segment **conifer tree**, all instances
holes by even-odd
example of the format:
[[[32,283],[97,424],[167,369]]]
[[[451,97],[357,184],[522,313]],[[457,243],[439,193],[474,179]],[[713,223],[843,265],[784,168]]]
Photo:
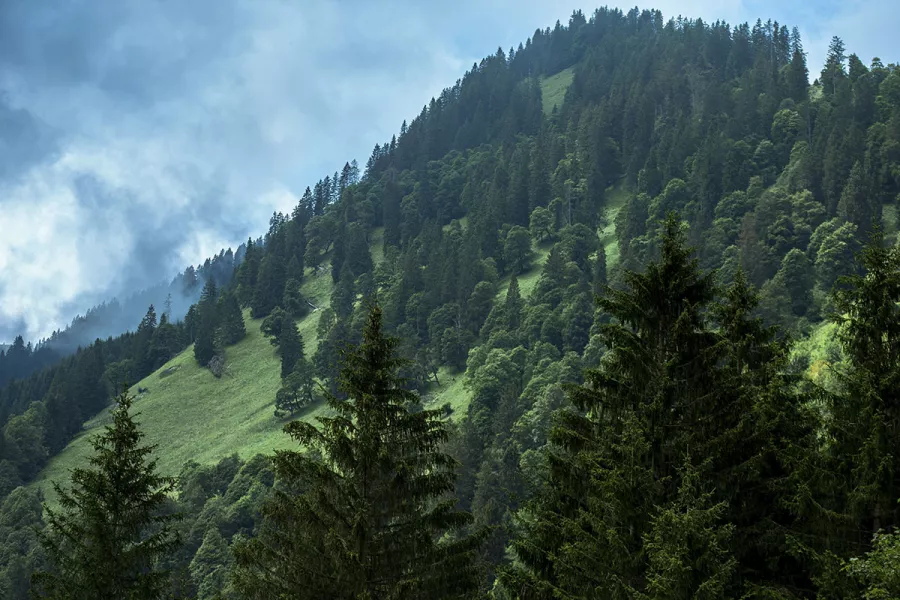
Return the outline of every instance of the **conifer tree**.
[[[284,484],[265,508],[260,535],[236,548],[235,586],[248,598],[470,598],[480,574],[473,560],[481,538],[454,535],[471,521],[470,515],[454,511],[455,500],[447,496],[454,489],[453,460],[439,449],[449,434],[438,410],[418,410],[417,396],[405,390],[396,374],[403,362],[394,355],[398,341],[383,336],[381,308],[371,309],[361,344],[346,353],[339,387],[349,398],[342,402],[331,396],[326,400],[336,416],[319,418],[321,428],[306,422],[293,421],[284,428],[299,444],[318,450],[318,456],[278,450],[275,459],[276,474]]]
[[[235,274],[236,291],[240,303],[244,306],[248,306],[251,302],[256,285],[261,259],[262,249],[254,243],[253,238],[248,238],[245,253],[242,261]]]
[[[234,292],[230,292],[223,295],[220,299],[220,306],[219,310],[221,323],[220,328],[220,332],[222,343],[226,345],[231,345],[236,343],[246,336],[246,330],[242,312]]]
[[[859,259],[866,273],[843,277],[833,294],[834,312],[829,318],[839,326],[838,339],[847,359],[845,367],[836,371],[840,389],[838,395],[829,395],[828,436],[831,442],[827,452],[842,482],[840,491],[843,512],[851,516],[861,537],[853,536],[866,547],[876,531],[900,524],[900,483],[895,476],[900,470],[900,455],[896,450],[896,440],[900,438],[900,288],[900,247],[885,248],[881,231],[876,228]]]
[[[254,318],[261,318],[267,316],[281,301],[284,293],[286,265],[281,262],[281,257],[276,255],[273,251],[266,254],[260,265],[256,283],[251,302],[251,310]]]
[[[172,527],[178,516],[162,513],[168,497],[175,489],[175,480],[157,475],[155,459],[151,458],[155,446],[140,446],[143,435],[130,413],[133,401],[127,390],[117,397],[111,424],[92,441],[94,453],[89,460],[91,467],[73,469],[71,477],[72,487],[66,490],[54,482],[54,488],[59,496],[60,512],[46,505],[48,529],[41,537],[52,566],[51,570],[35,575],[34,582],[38,597],[81,600],[120,600],[124,598],[138,600],[163,598],[168,582],[167,572],[157,570],[157,561],[181,543]]]
[[[615,321],[600,326],[600,337],[609,350],[599,369],[586,373],[587,385],[568,388],[572,402],[587,414],[564,412],[550,437],[554,450],[549,456],[549,484],[520,519],[522,534],[513,546],[523,567],[502,573],[503,584],[515,597],[690,598],[754,593],[775,594],[807,584],[786,550],[786,539],[796,519],[785,508],[793,494],[789,475],[805,456],[797,447],[810,444],[815,430],[788,382],[782,377],[788,348],[775,340],[775,332],[750,316],[758,300],[740,270],[721,305],[713,305],[713,276],[700,272],[675,219],[668,217],[661,238],[661,257],[642,273],[627,273],[625,290],[606,289],[598,303]],[[678,569],[694,570],[690,578],[677,575]],[[718,331],[709,326],[710,315],[719,321]],[[706,596],[701,591],[710,587],[720,591]],[[684,480],[700,477],[694,484]]]
[[[295,321],[291,318],[283,318],[281,326],[281,331],[278,337],[278,345],[281,356],[281,375],[282,379],[286,378],[294,369],[297,361],[304,359],[304,345],[302,337],[298,331]]]
[[[300,291],[300,281],[293,279],[288,279],[285,285],[284,293],[282,298],[281,305],[286,312],[296,318],[303,318],[309,311],[309,306],[306,300]]]
[[[275,415],[280,418],[285,411],[291,416],[299,410],[309,405],[314,401],[316,384],[313,375],[313,367],[310,361],[300,357],[295,363],[293,371],[283,380],[282,386],[276,394],[275,405]]]
[[[218,325],[217,296],[217,288],[214,280],[209,277],[202,291],[200,300],[197,305],[197,329],[194,344],[194,355],[200,366],[206,366],[215,354],[215,335]]]
[[[504,303],[504,314],[506,321],[505,325],[508,331],[515,331],[519,326],[521,319],[524,302],[521,297],[520,289],[517,276],[514,273],[510,281]]]
[[[587,385],[569,388],[570,400],[585,413],[563,412],[549,438],[554,449],[549,455],[550,478],[546,487],[520,521],[521,535],[513,547],[522,566],[500,575],[505,587],[514,597],[529,598],[574,597],[627,598],[643,586],[648,571],[643,549],[644,535],[650,535],[652,514],[676,495],[678,470],[684,463],[672,431],[683,431],[695,401],[708,393],[713,356],[703,351],[712,345],[711,335],[703,329],[702,308],[712,300],[714,287],[711,275],[702,275],[684,242],[679,222],[669,214],[661,238],[661,257],[642,273],[626,273],[626,290],[609,289],[597,303],[617,321],[603,325],[600,334],[610,351],[600,369],[586,372]]]

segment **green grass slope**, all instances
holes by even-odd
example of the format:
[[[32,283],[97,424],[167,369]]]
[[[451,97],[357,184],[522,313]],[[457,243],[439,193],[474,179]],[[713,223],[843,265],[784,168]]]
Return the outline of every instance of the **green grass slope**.
[[[246,319],[248,336],[239,343],[226,349],[226,373],[217,380],[208,369],[197,366],[191,346],[160,369],[137,384],[134,389],[146,387],[147,392],[137,395],[135,407],[147,443],[159,445],[157,456],[160,471],[167,475],[176,475],[184,463],[193,460],[203,463],[212,463],[235,452],[246,458],[258,453],[269,453],[276,449],[289,447],[292,441],[280,431],[285,421],[274,417],[274,400],[279,384],[280,362],[270,342],[260,331],[261,320]],[[36,483],[48,493],[50,480],[67,481],[69,469],[84,465],[91,451],[90,438],[101,430],[108,418],[105,412],[85,424],[85,431],[78,437],[43,470]],[[308,352],[314,348],[316,312],[299,322]],[[315,406],[300,417],[312,418],[322,410]]]
[[[245,459],[258,453],[270,454],[275,450],[294,447],[294,443],[281,429],[287,420],[274,417],[274,398],[279,387],[280,360],[269,340],[260,333],[261,319],[253,320],[245,311],[247,335],[242,341],[226,349],[226,370],[222,378],[216,379],[209,370],[198,366],[193,358],[193,347],[189,347],[158,370],[135,385],[132,391],[142,388],[148,391],[136,396],[135,407],[140,425],[146,436],[145,443],[158,445],[156,455],[160,472],[172,476],[177,475],[184,463],[191,460],[209,465],[235,452]],[[85,466],[92,451],[90,441],[108,421],[108,412],[104,411],[85,423],[84,431],[52,459],[32,485],[41,488],[50,503],[57,501],[50,482],[56,481],[68,486],[70,469]],[[424,400],[430,408],[450,403],[455,415],[463,415],[471,395],[463,387],[463,374],[443,369],[439,373],[440,386],[432,386]],[[316,274],[309,272],[302,286],[303,294],[321,309],[328,305],[332,287],[330,270],[327,265]],[[297,323],[304,340],[307,356],[314,354],[319,311],[314,311]],[[378,263],[382,258],[381,229],[372,234],[373,258]],[[326,411],[323,403],[295,416],[305,420],[313,419]]]
[[[555,106],[562,106],[567,89],[571,84],[574,78],[574,68],[570,67],[566,69],[548,77],[541,78],[540,84],[542,93],[542,102],[543,112],[548,115],[551,114]]]
[[[193,460],[202,463],[212,463],[235,452],[244,458],[291,446],[292,442],[282,431],[285,420],[274,417],[274,399],[279,386],[280,360],[270,342],[260,331],[262,319],[250,320],[249,311],[245,311],[247,336],[237,344],[226,349],[226,368],[223,377],[217,380],[209,370],[195,364],[192,345],[132,388],[133,394],[139,388],[148,390],[136,396],[135,409],[147,443],[159,445],[156,455],[161,473],[175,476],[186,461]],[[51,481],[67,482],[70,469],[86,465],[86,458],[91,452],[90,438],[102,430],[109,417],[105,411],[85,423],[84,431],[47,465],[35,482],[53,501]],[[302,286],[303,294],[320,308],[328,305],[332,284],[328,267],[316,274],[309,273]],[[297,322],[309,357],[315,351],[318,310]],[[320,404],[297,416],[304,419],[314,418],[323,411]]]

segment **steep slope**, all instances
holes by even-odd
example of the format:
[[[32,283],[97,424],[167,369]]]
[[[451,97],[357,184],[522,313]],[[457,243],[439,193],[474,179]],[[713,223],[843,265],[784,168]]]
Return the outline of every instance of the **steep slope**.
[[[257,454],[270,454],[275,450],[293,447],[294,443],[281,429],[289,419],[274,417],[274,399],[279,386],[279,360],[271,343],[259,330],[263,319],[251,319],[249,310],[244,310],[247,337],[226,349],[226,367],[224,375],[217,380],[208,369],[197,366],[192,345],[130,389],[136,396],[135,406],[140,415],[138,419],[148,443],[158,445],[156,455],[161,473],[175,476],[188,460],[209,465],[235,453],[245,460]],[[109,411],[105,410],[84,424],[84,430],[59,454],[52,458],[32,485],[41,489],[51,503],[56,501],[51,482],[67,482],[70,469],[84,466],[91,452],[90,439],[107,423]],[[458,419],[464,415],[472,394],[465,386],[465,374],[443,367],[438,372],[438,384],[430,385],[423,403],[430,408],[449,404],[452,417]],[[326,266],[317,274],[309,271],[302,287],[302,293],[321,309],[327,307],[333,286]],[[296,323],[303,338],[307,357],[314,353],[317,343],[316,329],[320,312],[314,311]],[[523,296],[527,297],[537,281],[548,252],[547,248],[536,247],[534,266],[520,278]],[[296,414],[295,418],[312,421],[326,410],[321,403]],[[372,237],[371,253],[376,264],[383,260],[381,249],[381,231],[376,230]],[[507,277],[501,281],[497,300],[502,302],[508,282]]]

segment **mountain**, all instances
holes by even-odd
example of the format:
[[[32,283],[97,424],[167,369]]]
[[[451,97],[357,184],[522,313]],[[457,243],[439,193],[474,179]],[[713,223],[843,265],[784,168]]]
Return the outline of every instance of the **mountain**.
[[[178,476],[186,544],[167,563],[182,574],[181,589],[205,599],[224,587],[229,544],[259,531],[261,505],[275,475],[258,454],[296,446],[280,429],[288,419],[327,415],[317,384],[337,395],[341,349],[360,341],[370,299],[376,298],[407,362],[401,373],[430,408],[449,404],[454,435],[448,446],[459,463],[455,492],[459,508],[473,512],[476,526],[493,527],[483,548],[497,598],[519,584],[556,586],[574,598],[618,580],[622,587],[597,597],[690,597],[696,584],[719,590],[710,597],[810,597],[834,584],[843,560],[874,550],[873,532],[900,522],[896,508],[860,492],[892,485],[843,470],[811,432],[853,448],[861,433],[839,433],[827,416],[838,399],[890,395],[894,387],[862,394],[837,375],[862,369],[846,335],[836,338],[828,314],[848,305],[846,276],[864,272],[854,258],[874,231],[882,231],[886,247],[895,244],[900,173],[900,70],[877,60],[867,67],[835,37],[826,64],[812,86],[799,33],[773,21],[739,25],[664,18],[658,11],[600,9],[589,18],[575,11],[567,26],[539,30],[521,46],[486,57],[400,129],[399,135],[375,147],[362,172],[353,162],[308,188],[291,215],[275,214],[261,243],[250,242],[230,281],[209,285],[173,332],[148,314],[136,333],[82,350],[61,367],[4,390],[10,414],[0,446],[0,488],[10,496],[3,509],[40,506],[38,491],[84,462],[116,377],[124,368],[133,381],[141,423],[166,475]],[[561,557],[568,534],[581,536],[609,577],[592,582],[590,561],[566,569],[527,552],[527,542]],[[0,590],[23,590],[26,572],[43,564],[38,552],[0,564]],[[676,568],[703,574],[703,581],[665,579],[665,558],[698,561]],[[654,456],[629,473],[619,471],[625,446]],[[18,519],[13,529],[41,523],[39,507]],[[818,510],[839,514],[849,529],[819,519]],[[602,393],[620,409],[612,415],[590,393]],[[723,426],[724,443],[704,423],[707,416]],[[582,479],[597,484],[576,492],[565,486]],[[640,353],[658,343],[668,359]],[[697,263],[681,255],[681,231]],[[546,514],[571,516],[569,531]],[[659,435],[647,415],[672,427]],[[736,485],[736,471],[759,487]],[[777,333],[748,318],[750,309]],[[629,485],[646,482],[645,497]],[[669,412],[648,401],[671,402]]]

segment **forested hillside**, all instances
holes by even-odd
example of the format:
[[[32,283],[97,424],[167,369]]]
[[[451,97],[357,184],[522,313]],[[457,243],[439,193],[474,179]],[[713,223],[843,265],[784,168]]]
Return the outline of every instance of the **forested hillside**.
[[[77,315],[67,327],[52,332],[49,336],[34,343],[26,342],[20,334],[7,346],[0,343],[0,387],[4,387],[14,379],[22,380],[32,373],[57,362],[80,348],[88,346],[96,340],[119,336],[125,331],[133,331],[144,315],[149,305],[154,305],[167,314],[170,320],[181,319],[198,299],[203,280],[211,276],[221,283],[229,281],[236,263],[240,262],[244,249],[242,244],[235,253],[230,248],[209,259],[197,268],[190,266],[168,283],[161,283],[125,296],[121,301],[116,298],[90,308],[82,315]],[[0,402],[4,411],[9,410],[5,403]]]
[[[842,598],[898,596],[896,538],[888,534],[899,520],[896,445],[900,254],[894,241],[900,188],[900,69],[875,59],[867,66],[835,37],[820,73],[811,76],[798,31],[774,22],[738,25],[664,18],[658,11],[602,10],[535,33],[526,43],[483,59],[374,151],[361,172],[354,162],[308,189],[291,215],[275,214],[263,239],[248,242],[231,278],[210,278],[183,324],[160,323],[149,313],[137,332],[78,352],[55,371],[45,371],[2,391],[12,417],[3,429],[0,522],[0,596],[25,597],[34,568],[64,577],[83,567],[61,562],[52,544],[41,546],[31,526],[43,526],[39,487],[23,487],[111,397],[114,368],[127,368],[128,381],[173,379],[134,404],[175,412],[165,426],[146,422],[166,476],[179,476],[153,510],[184,514],[170,532],[183,543],[161,546],[139,568],[169,570],[164,587],[179,597],[306,597],[298,582],[310,582],[309,597],[390,597],[401,588],[414,597],[475,597],[475,589],[498,598]],[[222,397],[234,370],[263,362],[252,405],[266,436],[291,419],[276,457],[222,456],[218,446],[175,470],[164,447],[176,429],[215,439],[227,418],[180,424],[178,408],[194,388],[210,411],[238,404]],[[465,398],[440,411],[449,377],[464,381]],[[130,401],[119,398],[112,422],[127,431]],[[385,544],[387,522],[403,523],[403,544]],[[422,485],[391,479],[389,473],[407,473]],[[344,533],[341,516],[359,526]],[[64,376],[82,382],[60,388]]]

